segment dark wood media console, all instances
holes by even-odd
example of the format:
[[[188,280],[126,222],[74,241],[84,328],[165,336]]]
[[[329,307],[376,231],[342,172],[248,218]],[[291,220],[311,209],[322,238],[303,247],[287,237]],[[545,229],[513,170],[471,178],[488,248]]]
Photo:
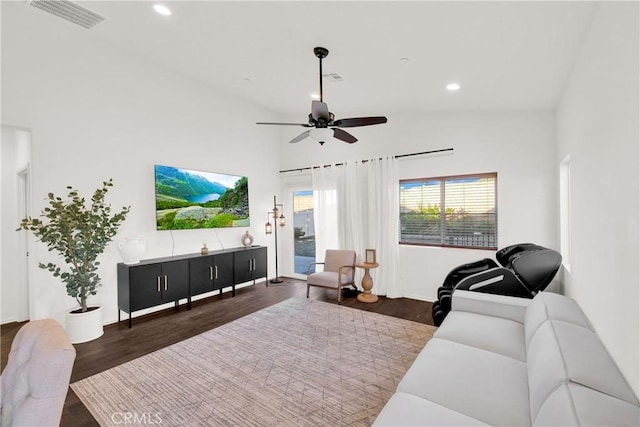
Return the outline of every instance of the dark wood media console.
[[[144,260],[137,264],[128,265],[123,263],[117,264],[118,286],[118,322],[121,322],[121,312],[128,313],[128,327],[132,326],[132,312],[152,307],[173,301],[178,308],[180,299],[187,299],[187,309],[191,309],[191,297],[204,293],[222,289],[231,286],[233,296],[235,296],[235,286],[239,284],[265,277],[267,276],[267,246],[256,246],[248,248],[243,247],[212,251],[206,255],[190,254]]]

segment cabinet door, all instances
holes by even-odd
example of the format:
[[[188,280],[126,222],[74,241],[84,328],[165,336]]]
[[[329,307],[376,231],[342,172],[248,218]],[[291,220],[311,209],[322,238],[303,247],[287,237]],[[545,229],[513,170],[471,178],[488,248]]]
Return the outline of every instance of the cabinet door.
[[[234,258],[233,253],[216,254],[213,258],[214,279],[213,289],[219,289],[230,286],[234,283]]]
[[[254,265],[253,278],[255,279],[265,277],[267,276],[267,247],[260,247],[262,248],[257,248],[253,250],[254,254],[253,255],[254,261],[255,259]]]
[[[214,256],[204,256],[197,258],[193,258],[189,260],[189,266],[190,288],[191,295],[196,295],[214,290],[213,272],[214,268]]]
[[[189,294],[189,260],[181,260],[179,261],[173,261],[162,263],[162,275],[164,276],[162,282],[162,302],[167,303],[165,302],[175,301],[184,298],[188,298]]]
[[[247,250],[238,251],[234,253],[234,267],[235,283],[241,283],[253,280],[253,257],[254,251],[251,249],[245,249]]]
[[[161,288],[162,284],[160,278],[162,272],[160,264],[151,264],[132,267],[128,267],[130,276],[129,284],[130,302],[131,310],[134,311],[150,307],[161,304],[162,300]]]

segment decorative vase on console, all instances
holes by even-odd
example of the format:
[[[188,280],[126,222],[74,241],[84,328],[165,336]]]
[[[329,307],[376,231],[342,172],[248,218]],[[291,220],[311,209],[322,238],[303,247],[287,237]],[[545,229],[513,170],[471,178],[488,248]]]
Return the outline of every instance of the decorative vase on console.
[[[246,231],[245,234],[242,235],[241,242],[245,248],[248,248],[252,246],[253,242],[254,239],[252,235],[249,234],[249,231]]]
[[[124,263],[128,265],[135,264],[139,263],[146,249],[145,241],[141,238],[135,237],[131,238],[127,237],[118,244],[119,251]]]

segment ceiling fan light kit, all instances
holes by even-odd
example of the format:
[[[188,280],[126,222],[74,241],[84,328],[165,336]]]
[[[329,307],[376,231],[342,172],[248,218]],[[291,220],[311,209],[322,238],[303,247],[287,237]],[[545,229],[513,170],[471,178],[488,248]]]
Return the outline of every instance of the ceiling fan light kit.
[[[309,136],[314,140],[318,142],[322,145],[326,141],[333,137],[334,135],[333,129],[327,128],[315,128],[309,131]]]
[[[320,87],[319,100],[312,100],[311,112],[308,116],[308,123],[287,123],[265,122],[257,122],[257,124],[264,125],[274,125],[299,126],[313,129],[307,130],[290,141],[290,143],[297,143],[309,137],[322,145],[331,137],[338,139],[351,144],[357,141],[355,137],[340,128],[366,126],[387,123],[387,118],[383,116],[369,117],[350,118],[335,120],[334,114],[329,111],[327,104],[323,102],[323,98],[322,61],[329,53],[328,49],[321,47],[315,47],[314,52],[315,56],[319,59],[319,81]]]

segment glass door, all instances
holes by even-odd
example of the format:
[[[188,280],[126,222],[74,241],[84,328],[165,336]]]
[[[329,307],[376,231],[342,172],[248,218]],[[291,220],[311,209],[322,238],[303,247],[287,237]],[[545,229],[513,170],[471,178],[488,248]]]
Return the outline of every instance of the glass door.
[[[294,247],[294,272],[302,275],[306,275],[309,269],[309,264],[315,262],[315,239],[314,216],[314,203],[312,190],[293,191],[293,205],[294,229],[293,233]],[[315,266],[311,265],[310,273],[315,272]]]

